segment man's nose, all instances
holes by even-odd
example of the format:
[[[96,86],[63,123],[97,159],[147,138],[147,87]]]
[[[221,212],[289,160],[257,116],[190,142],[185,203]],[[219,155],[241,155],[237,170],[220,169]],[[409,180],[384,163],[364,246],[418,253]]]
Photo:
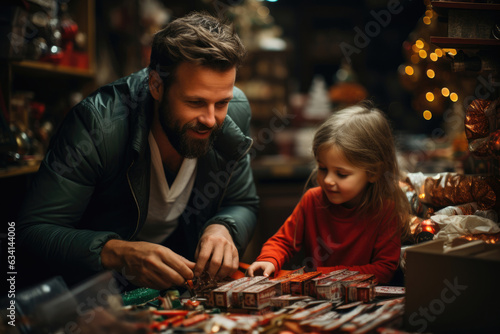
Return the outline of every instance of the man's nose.
[[[203,124],[207,127],[212,128],[214,127],[216,123],[215,114],[215,106],[213,105],[208,105],[203,112],[198,118],[199,122]]]

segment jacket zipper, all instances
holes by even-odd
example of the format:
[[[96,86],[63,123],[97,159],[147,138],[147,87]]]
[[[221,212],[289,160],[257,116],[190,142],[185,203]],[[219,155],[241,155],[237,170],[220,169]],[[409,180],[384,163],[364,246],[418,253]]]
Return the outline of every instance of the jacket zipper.
[[[137,208],[138,212],[136,227],[135,231],[129,239],[130,240],[134,237],[138,229],[140,220],[140,216],[141,214],[139,205],[134,191],[132,187],[129,175],[129,171],[130,169],[133,165],[135,161],[134,159],[131,164],[127,170],[127,180]]]
[[[229,184],[232,177],[233,173],[237,166],[236,166],[239,161],[244,157],[245,157],[251,148],[253,144],[253,140],[254,139],[250,138],[251,141],[248,147],[244,153],[236,160],[236,164],[235,165],[231,171],[229,176],[225,187],[224,188],[222,195],[220,199],[217,207],[217,211],[219,210],[223,200]]]

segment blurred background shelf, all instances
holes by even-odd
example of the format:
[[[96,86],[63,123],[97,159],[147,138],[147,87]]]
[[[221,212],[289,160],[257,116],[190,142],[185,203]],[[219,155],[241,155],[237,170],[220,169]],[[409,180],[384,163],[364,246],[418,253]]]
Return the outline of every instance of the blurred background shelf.
[[[15,61],[11,62],[11,66],[13,67],[16,72],[25,72],[36,76],[36,72],[39,72],[39,75],[43,75],[52,76],[52,77],[61,75],[62,76],[66,75],[71,76],[80,77],[88,79],[94,79],[95,74],[95,70],[91,69],[84,69],[76,67],[54,64],[46,62],[35,61],[27,60],[21,61]]]
[[[434,44],[443,48],[466,49],[485,49],[487,50],[500,49],[500,40],[490,39],[459,38],[447,37],[441,37],[431,36],[430,40]]]
[[[2,3],[0,10],[0,32],[3,38],[0,44],[0,109],[2,125],[2,138],[0,149],[3,167],[0,171],[1,205],[1,221],[15,220],[25,193],[40,165],[40,159],[44,154],[51,137],[68,111],[85,96],[95,89],[96,65],[96,38],[95,34],[96,18],[95,0],[55,1],[13,1]],[[29,157],[37,157],[35,161]],[[16,161],[11,160],[15,155]]]
[[[18,166],[12,166],[2,169],[0,169],[0,178],[7,178],[16,176],[20,176],[25,174],[29,174],[36,173],[40,167],[40,163],[36,163],[32,165]]]
[[[446,1],[431,1],[431,5],[438,13],[442,13],[447,10],[452,9],[480,10],[485,10],[489,11],[493,10],[496,11],[500,11],[500,4],[491,3],[471,2]]]

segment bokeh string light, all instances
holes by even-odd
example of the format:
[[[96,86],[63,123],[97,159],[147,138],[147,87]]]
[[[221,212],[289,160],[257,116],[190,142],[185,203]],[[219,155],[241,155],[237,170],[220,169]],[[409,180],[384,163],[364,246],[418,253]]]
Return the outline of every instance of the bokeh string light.
[[[406,51],[407,63],[401,65],[399,71],[403,81],[409,90],[413,91],[415,98],[413,105],[416,112],[420,113],[421,117],[426,120],[430,120],[436,115],[442,115],[450,103],[455,103],[459,100],[459,96],[456,92],[452,92],[446,83],[450,80],[449,71],[449,60],[447,56],[454,57],[457,53],[456,49],[444,48],[431,44],[429,35],[431,30],[436,28],[438,16],[432,7],[430,0],[423,0],[426,7],[421,23],[421,27],[412,35],[410,35],[411,39],[404,43],[403,47]]]

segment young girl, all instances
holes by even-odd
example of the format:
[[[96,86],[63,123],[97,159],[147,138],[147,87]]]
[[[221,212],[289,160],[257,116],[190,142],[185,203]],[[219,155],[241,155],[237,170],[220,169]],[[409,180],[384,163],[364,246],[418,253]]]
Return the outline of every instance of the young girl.
[[[284,263],[290,260],[294,254],[304,247],[307,262],[312,261],[315,270],[326,272],[346,268],[350,270],[374,274],[380,283],[389,282],[398,266],[402,236],[408,233],[407,219],[410,211],[409,204],[399,186],[399,173],[394,142],[388,122],[380,110],[376,109],[368,101],[336,112],[320,126],[314,137],[312,149],[318,166],[314,171],[319,186],[308,190],[279,231],[264,244],[261,253],[253,264],[247,269],[247,275],[262,274],[267,277],[274,272],[278,273]]]

